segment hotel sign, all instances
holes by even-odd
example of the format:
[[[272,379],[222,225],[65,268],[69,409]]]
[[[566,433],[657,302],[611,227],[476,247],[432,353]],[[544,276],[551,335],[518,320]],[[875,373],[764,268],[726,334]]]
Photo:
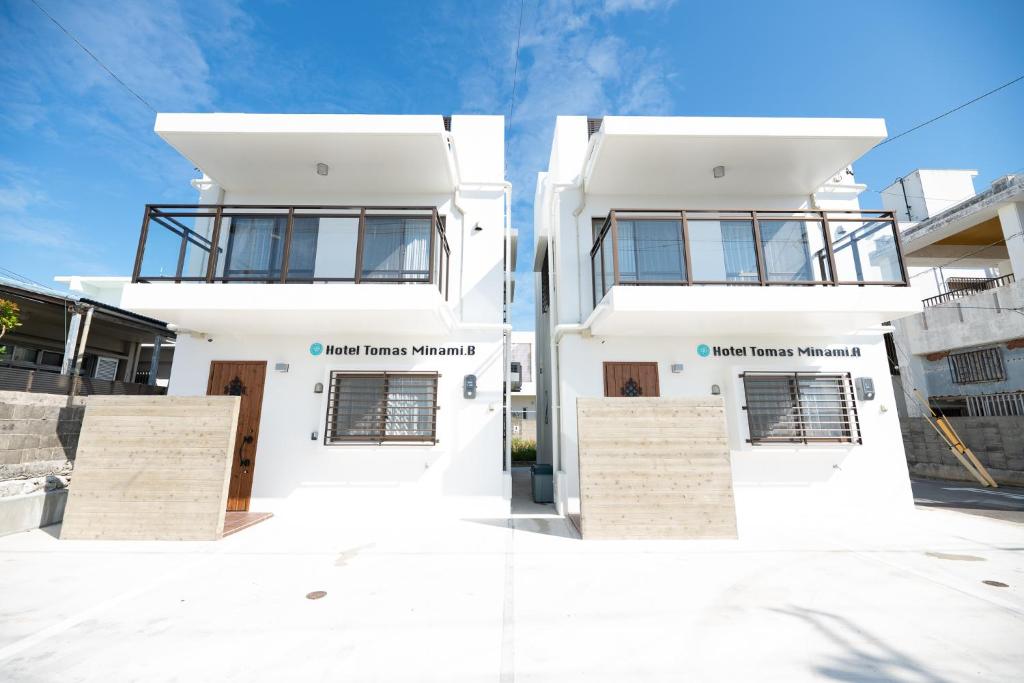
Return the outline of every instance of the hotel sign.
[[[325,355],[330,356],[366,356],[370,357],[387,356],[422,356],[426,357],[439,356],[475,356],[475,345],[437,346],[423,345],[401,346],[387,346],[330,344],[325,345],[317,341],[309,346],[310,355],[315,356]]]
[[[816,346],[781,347],[718,345],[701,344],[697,346],[697,354],[702,357],[754,357],[758,358],[777,357],[781,358],[796,357],[862,357],[861,347],[857,346],[824,347]]]

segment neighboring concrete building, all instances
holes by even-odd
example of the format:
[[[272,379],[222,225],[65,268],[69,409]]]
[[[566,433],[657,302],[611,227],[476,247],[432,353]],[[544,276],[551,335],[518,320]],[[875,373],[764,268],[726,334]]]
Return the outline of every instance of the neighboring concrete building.
[[[735,512],[741,535],[746,524],[770,517],[793,527],[829,514],[880,514],[911,509],[912,501],[883,337],[885,322],[921,311],[921,301],[907,285],[893,213],[859,209],[858,196],[865,187],[855,182],[850,164],[887,135],[882,119],[812,119],[564,116],[557,119],[548,170],[539,175],[535,205],[539,461],[554,464],[558,510],[574,515],[581,510],[579,448],[591,436],[577,429],[577,400],[595,397],[661,397],[671,399],[634,443],[620,443],[620,478],[611,491],[621,501],[639,472],[659,466],[638,448],[688,425],[682,416],[658,430],[682,399],[695,398],[716,406],[724,398],[725,485],[735,490]],[[679,499],[698,492],[703,481],[677,482]],[[718,449],[718,428],[709,409],[707,443]],[[651,404],[638,402],[632,419]]]
[[[488,514],[506,510],[510,487],[508,450],[503,448],[503,432],[509,429],[505,312],[515,254],[509,213],[510,185],[505,181],[502,116],[430,116],[159,114],[155,132],[201,171],[196,205],[146,206],[133,274],[117,300],[128,309],[168,320],[180,332],[168,392],[173,395],[237,394],[243,397],[228,509],[275,510],[288,503],[309,503],[322,515],[335,503],[377,505],[453,503],[461,513]],[[113,279],[77,278],[82,291],[118,287]]]
[[[1024,415],[1024,283],[1015,282],[1015,274],[1024,272],[1024,176],[1004,176],[976,195],[971,181],[976,171],[918,171],[909,174],[904,181],[913,222],[901,224],[904,253],[913,287],[924,303],[922,313],[894,322],[893,349],[899,362],[896,384],[911,393],[916,388],[947,415],[978,416]],[[886,207],[896,211],[905,203],[899,181],[882,192]],[[902,411],[907,416],[921,416],[922,405],[908,397]]]
[[[518,365],[521,381],[518,387],[513,385],[511,397],[512,415],[512,437],[536,440],[536,382],[535,337],[534,332],[512,331],[511,360]]]

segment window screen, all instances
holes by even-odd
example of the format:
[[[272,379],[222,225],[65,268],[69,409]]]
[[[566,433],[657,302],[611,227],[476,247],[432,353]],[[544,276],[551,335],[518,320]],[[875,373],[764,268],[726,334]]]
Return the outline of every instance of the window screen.
[[[809,373],[743,373],[743,376],[751,444],[833,442],[861,443],[859,424],[855,407],[852,383],[849,373],[837,374]]]
[[[992,347],[980,350],[951,354],[947,357],[953,382],[959,384],[963,384],[1000,381],[1005,379],[1005,372],[999,348]]]
[[[331,380],[325,434],[325,444],[407,442],[436,443],[437,373],[355,373],[336,371],[331,374]]]

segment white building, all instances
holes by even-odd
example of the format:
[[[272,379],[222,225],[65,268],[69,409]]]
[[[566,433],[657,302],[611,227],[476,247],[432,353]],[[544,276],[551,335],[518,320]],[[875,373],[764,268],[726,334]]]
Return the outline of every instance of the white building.
[[[832,514],[869,514],[910,509],[912,502],[883,338],[883,323],[921,310],[921,301],[907,285],[892,212],[861,211],[851,163],[887,135],[883,120],[649,117],[606,117],[602,120],[568,115],[557,119],[548,170],[539,175],[535,201],[538,368],[539,461],[554,464],[558,510],[574,515],[580,508],[578,398],[606,396],[723,397],[737,519],[741,536],[752,521],[779,516],[790,526]],[[622,457],[623,472],[646,466]]]
[[[502,116],[428,116],[159,114],[155,132],[202,172],[195,205],[146,206],[134,271],[130,283],[82,278],[72,283],[81,289],[123,287],[118,303],[129,310],[165,319],[179,330],[169,390],[171,395],[241,394],[243,399],[230,493],[232,509],[276,510],[283,503],[364,501],[373,506],[429,500],[487,514],[506,510],[510,484],[503,434],[506,419],[504,290],[514,259],[509,212],[510,186],[505,179]]]
[[[1024,282],[1015,281],[1015,275],[1024,271],[1024,175],[1010,175],[999,178],[981,193],[975,193],[972,181],[976,170],[915,170],[882,192],[884,205],[898,212],[906,262],[913,287],[924,305],[922,313],[894,322],[894,347],[899,359],[899,376],[895,378],[897,387],[919,390],[932,406],[951,416],[999,416],[1024,414],[1024,315],[1018,314],[1024,304]],[[918,400],[907,400],[903,413],[914,418],[924,411]]]
[[[536,439],[536,385],[535,334],[531,331],[513,331],[511,339],[511,361],[520,372],[520,383],[512,386],[511,398],[512,414],[512,436],[528,439]]]

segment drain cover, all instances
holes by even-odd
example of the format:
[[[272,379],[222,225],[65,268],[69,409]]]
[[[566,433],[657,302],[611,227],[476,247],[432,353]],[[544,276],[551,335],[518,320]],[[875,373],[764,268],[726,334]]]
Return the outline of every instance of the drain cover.
[[[312,600],[316,600],[322,598],[326,596],[326,591],[314,591],[306,594],[306,598]]]
[[[981,583],[991,586],[1004,588],[1008,587],[1008,584],[999,581],[991,580],[985,580]]]

